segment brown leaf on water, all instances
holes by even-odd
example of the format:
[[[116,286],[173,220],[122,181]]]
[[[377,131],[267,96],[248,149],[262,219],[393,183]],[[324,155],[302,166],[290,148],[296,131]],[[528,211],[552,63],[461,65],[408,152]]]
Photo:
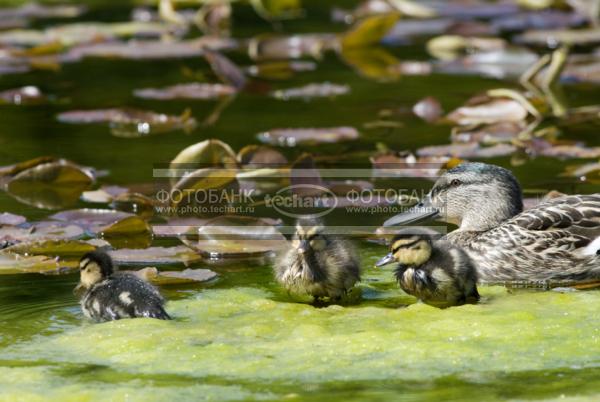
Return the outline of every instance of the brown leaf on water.
[[[221,80],[223,82],[231,86],[239,91],[246,86],[247,80],[242,70],[229,59],[223,55],[215,51],[205,49],[204,56],[210,65],[213,71]]]
[[[443,112],[442,107],[440,103],[436,98],[430,96],[422,99],[414,105],[412,110],[414,114],[429,123],[435,122],[442,116]]]
[[[485,100],[481,103],[471,104],[457,108],[447,116],[448,119],[460,125],[469,125],[488,124],[500,122],[521,122],[527,119],[529,112],[521,103],[514,99],[500,98]]]
[[[159,271],[154,267],[147,267],[137,271],[126,271],[134,274],[144,280],[159,286],[188,284],[208,282],[218,277],[217,273],[208,269],[186,269],[182,271]]]
[[[204,83],[190,83],[186,84],[182,84],[161,88],[151,88],[139,89],[134,91],[134,96],[145,99],[166,100],[181,99],[210,100],[232,95],[237,92],[235,88],[228,85]]]
[[[300,87],[273,91],[271,94],[274,98],[283,100],[300,99],[308,100],[313,98],[334,97],[347,94],[351,91],[349,85],[340,85],[327,82],[322,83],[316,83],[310,84]]]
[[[359,133],[354,127],[333,127],[331,128],[299,128],[275,129],[258,134],[257,138],[262,142],[274,145],[293,147],[300,144],[338,143],[338,142],[358,139]]]
[[[255,37],[250,39],[248,45],[248,55],[253,60],[280,60],[297,59],[305,57],[321,58],[323,51],[334,48],[337,42],[337,37],[333,34],[312,34],[299,34],[288,36],[275,36],[268,34]]]
[[[453,144],[429,146],[424,147],[417,150],[417,156],[446,156],[458,158],[463,158],[467,159],[472,158],[491,158],[509,155],[517,151],[517,147],[507,144],[499,144],[487,147],[483,147],[476,143],[468,143],[464,144]]]
[[[187,265],[202,260],[201,256],[189,248],[184,246],[176,246],[172,247],[150,247],[143,249],[126,249],[111,250],[109,254],[117,264],[136,265],[134,264],[147,265],[184,264]]]
[[[182,241],[205,257],[211,259],[236,258],[254,258],[271,254],[289,247],[285,237],[274,227],[257,218],[237,216],[223,216],[211,220],[197,230],[190,234],[191,238],[183,237]]]
[[[527,126],[524,122],[500,122],[496,123],[471,126],[460,126],[453,128],[451,138],[452,142],[459,143],[478,143],[486,145],[490,145],[500,143],[509,143],[516,139],[520,133],[524,132]]]
[[[153,134],[158,134],[178,130],[182,130],[186,132],[192,132],[198,124],[187,109],[181,116],[170,115],[137,109],[97,109],[95,110],[77,110],[60,113],[57,118],[60,122],[74,124],[108,123],[114,136],[127,138],[142,137]]]

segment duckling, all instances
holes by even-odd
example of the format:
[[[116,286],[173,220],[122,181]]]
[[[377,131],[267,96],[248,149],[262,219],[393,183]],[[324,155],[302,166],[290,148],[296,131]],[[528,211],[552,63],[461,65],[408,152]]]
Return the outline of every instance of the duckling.
[[[290,293],[312,295],[316,302],[326,297],[332,300],[338,300],[350,290],[356,282],[360,281],[360,267],[358,258],[349,242],[326,234],[324,225],[319,220],[302,218],[296,222],[296,230],[291,243],[291,248],[277,263],[274,268],[275,279]]]
[[[165,301],[155,287],[132,274],[115,272],[113,261],[108,254],[99,250],[87,253],[83,256],[79,263],[80,273],[80,282],[74,292],[83,291],[80,302],[84,315],[98,322],[127,318],[146,317],[167,320],[171,319],[163,307]]]
[[[466,253],[459,248],[443,240],[434,241],[433,238],[440,235],[438,233],[420,228],[411,228],[400,231],[393,239],[390,244],[391,251],[377,262],[375,266],[380,267],[393,262],[399,263],[395,271],[395,275],[400,286],[404,291],[422,300],[424,303],[440,307],[445,307],[479,301],[479,296],[476,285],[477,281],[477,271]]]

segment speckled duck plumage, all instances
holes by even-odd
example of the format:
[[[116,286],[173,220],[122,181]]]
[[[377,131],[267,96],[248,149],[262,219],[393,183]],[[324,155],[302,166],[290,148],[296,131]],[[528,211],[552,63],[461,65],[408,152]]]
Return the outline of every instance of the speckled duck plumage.
[[[600,278],[600,257],[596,254],[600,248],[600,194],[580,195],[571,195],[549,200],[523,212],[522,193],[518,182],[508,169],[482,163],[465,163],[444,173],[436,182],[429,193],[416,208],[403,215],[399,215],[386,221],[386,225],[415,222],[423,218],[434,217],[459,225],[458,229],[446,235],[448,241],[463,248],[476,265],[480,280],[491,282],[516,281],[580,281]]]

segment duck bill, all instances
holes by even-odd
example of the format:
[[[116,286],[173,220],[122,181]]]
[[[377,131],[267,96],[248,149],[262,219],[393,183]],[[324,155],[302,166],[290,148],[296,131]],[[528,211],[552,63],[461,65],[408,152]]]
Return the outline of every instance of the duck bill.
[[[436,218],[440,216],[439,210],[432,205],[429,195],[426,195],[419,203],[408,210],[385,221],[383,225],[384,227],[409,224],[422,221],[426,219]]]
[[[393,254],[391,252],[389,253],[380,259],[379,259],[375,265],[375,267],[381,267],[389,264],[393,262],[394,260]]]

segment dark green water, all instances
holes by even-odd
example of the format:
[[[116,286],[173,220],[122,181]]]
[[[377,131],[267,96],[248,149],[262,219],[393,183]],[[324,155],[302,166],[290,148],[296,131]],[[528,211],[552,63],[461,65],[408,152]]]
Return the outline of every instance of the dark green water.
[[[216,270],[221,278],[212,285],[162,288],[175,321],[132,320],[96,325],[84,321],[72,292],[78,276],[0,275],[0,400],[119,400],[201,399],[212,400],[478,400],[594,400],[599,396],[600,333],[597,309],[600,293],[594,291],[569,293],[524,291],[508,291],[500,287],[484,287],[482,304],[439,310],[417,303],[397,289],[389,271],[377,271],[371,266],[385,249],[361,242],[359,248],[365,270],[360,304],[319,309],[291,301],[273,282],[269,267],[241,263],[218,267],[196,264]],[[405,77],[393,82],[378,82],[363,78],[330,53],[311,72],[300,73],[288,80],[262,83],[276,89],[327,81],[351,86],[351,94],[332,99],[301,100],[284,102],[255,93],[241,93],[212,127],[133,139],[113,138],[105,125],[64,125],[55,120],[56,113],[72,109],[129,106],[176,114],[188,107],[200,121],[208,115],[216,103],[200,101],[146,101],[134,98],[131,91],[144,87],[159,87],[184,82],[183,67],[212,76],[204,60],[142,62],[89,59],[64,66],[60,71],[1,76],[0,89],[34,84],[59,100],[46,106],[0,106],[0,166],[44,155],[55,155],[111,173],[101,182],[126,186],[152,182],[152,166],[170,161],[182,148],[208,138],[220,138],[237,151],[244,145],[257,143],[256,134],[272,128],[354,126],[362,132],[359,140],[340,144],[282,150],[291,159],[304,151],[324,155],[373,150],[379,141],[398,151],[449,142],[449,126],[427,124],[409,114],[401,118],[404,126],[394,130],[366,130],[362,124],[375,120],[380,109],[408,108],[425,96],[436,96],[448,112],[479,91],[515,85],[476,77],[435,75],[423,77]],[[557,176],[569,162],[539,157],[513,167],[508,157],[488,161],[512,168],[525,189],[591,192],[599,189]],[[329,22],[327,5],[308,1],[309,20],[283,23],[280,33],[321,32],[344,29]],[[256,18],[249,8],[242,6],[236,13],[234,36],[245,37],[274,30],[272,26]],[[40,219],[52,213],[21,204],[2,191],[0,195],[0,210]],[[88,20],[121,20],[127,18],[130,9],[105,2],[84,17]],[[567,86],[566,93],[571,106],[594,104],[598,98],[597,87]],[[596,127],[576,127],[564,130],[564,138],[585,140],[590,147],[600,145]],[[420,45],[391,50],[401,59],[428,58]],[[239,65],[252,64],[245,54],[230,54]]]

